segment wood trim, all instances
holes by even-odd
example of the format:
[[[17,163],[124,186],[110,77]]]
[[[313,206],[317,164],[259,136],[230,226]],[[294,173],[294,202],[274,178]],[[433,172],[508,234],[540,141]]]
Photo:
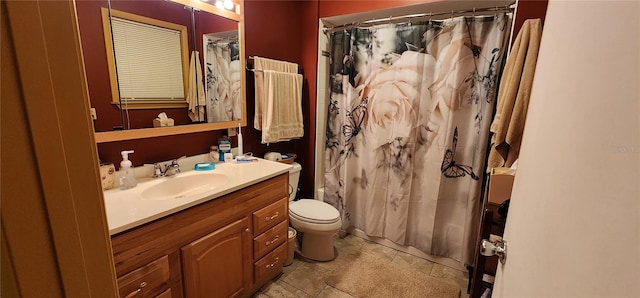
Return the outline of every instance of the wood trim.
[[[245,27],[244,21],[245,20],[241,19],[238,24],[238,35],[240,47],[239,48],[239,52],[242,70],[240,71],[242,84],[241,88],[242,104],[242,113],[241,122],[242,126],[246,126],[247,122],[247,100],[246,91],[247,87],[246,72],[244,69],[246,69],[246,61],[247,57],[246,52]],[[240,7],[244,7],[243,6],[244,1],[240,1]]]
[[[120,131],[100,132],[95,133],[95,139],[96,143],[104,143],[117,141],[130,140],[167,136],[182,134],[202,132],[236,127],[239,125],[246,126],[246,118],[242,121],[236,121],[188,125],[184,125],[169,127],[163,127],[127,130]]]
[[[112,104],[124,110],[149,109],[157,109],[180,108],[188,108],[188,103],[183,100],[138,100],[136,101],[128,101],[121,106],[120,103],[116,103],[112,102]]]
[[[243,85],[241,89],[242,103],[242,119],[231,121],[212,123],[204,123],[169,127],[138,129],[117,131],[99,132],[95,132],[95,139],[96,143],[102,143],[158,137],[194,133],[238,127],[239,125],[243,127],[247,126],[246,71],[241,71],[241,78]],[[237,7],[237,13],[222,10],[212,5],[196,0],[170,0],[181,4],[187,5],[233,20],[238,21],[238,25],[240,48],[240,58],[243,69],[246,64],[246,47],[244,17],[244,0],[235,0]],[[110,32],[109,27],[105,28],[105,40],[108,49],[111,44],[110,33],[107,38],[107,33]],[[112,65],[114,65],[113,58],[108,62],[109,66],[110,77],[114,77],[115,72]],[[111,80],[112,94],[117,94],[117,83]],[[104,19],[108,17],[108,11],[103,7],[103,29],[104,27]],[[107,55],[109,60],[109,53],[114,54],[107,50]]]
[[[189,57],[188,34],[186,26],[151,18],[113,9],[111,9],[111,16],[136,22],[179,31],[180,33],[180,42],[182,66],[184,98],[186,99],[188,90]],[[122,109],[120,99],[117,76],[115,69],[115,61],[111,32],[111,27],[109,19],[109,10],[103,7],[101,8],[103,28],[112,92],[112,103]],[[147,101],[133,101],[125,104],[127,109],[173,108],[186,107],[186,100],[173,101],[170,104],[163,100],[151,99]],[[179,104],[179,106],[173,105],[174,104]]]
[[[119,106],[119,92],[117,79],[117,75],[115,67],[115,63],[114,46],[112,40],[111,31],[111,27],[109,19],[109,9],[102,7],[101,12],[104,38],[108,70],[110,81],[111,92],[112,98],[112,103]]]
[[[117,296],[116,284],[102,192],[99,178],[98,161],[89,112],[89,103],[74,3],[74,1],[4,1],[17,62],[22,103],[28,123],[28,137],[32,143],[32,157],[33,165],[29,170],[37,179],[40,190],[28,195],[38,196],[43,205],[31,210],[17,210],[28,222],[33,219],[32,215],[42,211],[46,215],[43,222],[51,233],[43,236],[52,245],[62,293],[67,296],[80,297]],[[26,274],[27,278],[18,279],[18,284],[21,289],[37,288],[38,280],[57,278],[37,270]],[[2,175],[4,183],[16,183],[25,178],[15,174],[13,167],[10,175]],[[18,192],[7,198],[3,194],[3,200],[26,200]],[[21,274],[30,269],[14,262],[16,273]],[[16,251],[14,239],[7,239],[11,250]],[[13,206],[27,208],[31,206],[15,201]],[[26,157],[19,155],[11,157],[24,163]],[[8,234],[13,233],[14,226],[6,226]],[[57,296],[54,290],[47,296]],[[3,214],[3,224],[8,221]]]

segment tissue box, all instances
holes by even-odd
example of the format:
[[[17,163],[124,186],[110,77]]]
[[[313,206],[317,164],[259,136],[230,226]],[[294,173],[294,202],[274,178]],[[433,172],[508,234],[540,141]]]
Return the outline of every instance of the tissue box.
[[[511,193],[514,180],[515,176],[507,172],[510,168],[493,168],[490,173],[489,188],[488,197],[488,201],[499,205],[507,199],[511,197]]]
[[[174,120],[171,118],[166,119],[162,120],[158,118],[154,118],[156,119],[153,119],[153,127],[165,127],[174,126]]]

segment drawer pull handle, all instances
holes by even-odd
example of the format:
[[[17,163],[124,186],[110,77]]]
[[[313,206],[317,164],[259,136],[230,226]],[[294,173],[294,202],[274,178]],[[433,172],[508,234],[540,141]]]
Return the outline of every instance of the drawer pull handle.
[[[275,214],[270,217],[267,217],[266,216],[265,221],[269,221],[273,220],[279,216],[279,212],[275,212]]]
[[[147,284],[148,283],[143,281],[139,286],[139,288],[129,294],[124,297],[126,298],[131,298],[137,296]]]
[[[266,269],[272,268],[273,267],[278,263],[279,259],[279,257],[276,257],[273,263],[269,264],[266,265]]]
[[[278,241],[279,239],[279,235],[275,235],[277,236],[272,240],[270,241],[266,241],[266,246],[270,246],[269,245],[274,243]]]

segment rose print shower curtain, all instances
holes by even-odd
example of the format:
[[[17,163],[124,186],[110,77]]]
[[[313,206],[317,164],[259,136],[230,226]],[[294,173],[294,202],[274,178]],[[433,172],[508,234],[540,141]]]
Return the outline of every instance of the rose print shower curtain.
[[[215,122],[237,120],[242,117],[241,111],[242,105],[240,76],[242,71],[239,59],[239,46],[237,41],[214,41],[205,37],[206,51],[205,49],[206,89],[207,123]]]
[[[506,42],[510,29],[510,17],[504,14],[484,17],[459,17],[441,21],[381,25],[365,28],[355,28],[332,33],[330,74],[331,88],[326,132],[325,201],[335,206],[341,213],[344,231],[354,226],[371,236],[385,238],[401,245],[412,246],[432,255],[444,256],[470,264],[480,210],[480,190],[490,123],[496,97],[498,76],[506,49]]]

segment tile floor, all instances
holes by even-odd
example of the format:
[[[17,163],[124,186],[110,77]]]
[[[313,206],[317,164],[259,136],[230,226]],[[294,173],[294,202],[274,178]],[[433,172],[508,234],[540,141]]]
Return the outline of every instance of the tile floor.
[[[387,259],[397,264],[417,270],[436,278],[460,287],[463,298],[469,296],[466,294],[468,279],[467,273],[425,260],[352,235],[348,235],[344,240],[336,237],[335,244],[337,251],[337,258],[330,262],[310,262],[296,256],[292,264],[284,268],[283,274],[266,285],[254,295],[255,298],[308,297],[329,298],[347,298],[353,296],[327,285],[324,280],[327,274],[346,260],[361,252],[370,254]]]

